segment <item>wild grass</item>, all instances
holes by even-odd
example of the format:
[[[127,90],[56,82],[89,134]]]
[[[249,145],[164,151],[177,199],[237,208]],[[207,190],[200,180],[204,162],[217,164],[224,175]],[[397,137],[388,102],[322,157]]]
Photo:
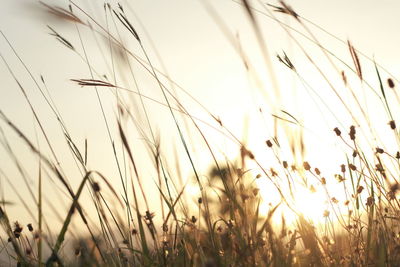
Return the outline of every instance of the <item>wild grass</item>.
[[[400,266],[400,209],[398,176],[400,172],[399,132],[396,124],[399,99],[396,85],[398,81],[382,66],[356,49],[352,43],[330,35],[347,45],[352,62],[344,60],[320,43],[309,26],[317,27],[281,0],[278,5],[256,5],[252,1],[232,1],[240,5],[248,18],[270,78],[269,101],[279,101],[283,97],[273,60],[279,62],[296,77],[316,102],[337,124],[326,131],[337,140],[343,154],[341,164],[337,164],[327,149],[321,154],[336,172],[327,176],[314,162],[306,160],[307,151],[314,144],[305,140],[306,125],[296,114],[271,106],[270,123],[272,135],[261,141],[268,156],[266,160],[248,147],[247,140],[236,137],[225,123],[170,77],[159,56],[160,64],[154,64],[153,55],[158,55],[147,36],[143,37],[125,6],[104,4],[105,24],[71,0],[67,9],[43,3],[42,7],[54,16],[75,26],[78,41],[74,44],[52,26],[48,26],[49,33],[87,66],[90,77],[67,77],[72,84],[95,92],[109,143],[96,145],[109,146],[117,171],[115,177],[108,177],[88,164],[91,140],[85,139],[83,148],[71,133],[51,95],[43,76],[36,77],[5,34],[1,33],[16,59],[20,62],[56,120],[73,159],[81,178],[69,177],[67,167],[62,165],[64,156],[58,152],[47,132],[46,125],[16,73],[1,53],[2,62],[17,85],[29,107],[38,130],[35,141],[0,108],[0,143],[22,178],[27,195],[20,195],[21,186],[9,177],[3,166],[0,175],[14,192],[1,195],[0,222],[2,229],[0,251],[2,265],[35,266]],[[349,119],[341,120],[342,114],[308,82],[288,53],[282,52],[272,59],[259,17],[273,19],[288,35],[306,59],[310,67],[316,70]],[[157,104],[169,112],[179,141],[175,151],[164,151],[148,103]],[[204,1],[206,8],[223,34],[238,54],[249,76],[259,81],[257,68],[212,5]],[[101,75],[98,67],[89,60],[88,47],[81,35],[89,32],[103,42],[99,47],[107,47],[103,55],[111,58],[109,75]],[[386,129],[380,130],[357,88],[348,80],[357,76],[360,86],[373,94],[385,113],[379,120],[387,122]],[[237,155],[225,155],[225,160],[219,160],[216,146],[203,128],[211,129],[237,146]],[[38,174],[27,174],[23,162],[13,148],[14,142],[23,143],[30,150],[38,164]],[[294,34],[298,34],[319,49],[339,81],[333,79]],[[319,191],[322,195],[318,201],[326,203],[319,220],[306,212],[318,206],[301,206],[302,199]],[[157,85],[162,101],[147,94],[135,75],[137,66]],[[211,166],[206,172],[196,165],[194,148],[199,142],[204,147]],[[11,203],[6,197],[14,194],[24,213],[28,213],[32,221],[21,223],[17,214],[8,213]],[[115,113],[108,114],[100,93],[107,89],[115,99]],[[209,120],[192,114],[177,92],[196,104]],[[190,193],[191,179],[184,177],[181,164],[189,164],[197,193]],[[371,84],[363,69],[363,62],[373,66],[376,85]],[[277,13],[292,19],[303,31],[282,22]],[[120,36],[128,34],[137,47],[132,51]],[[138,149],[131,135],[140,135],[145,147]],[[65,204],[65,212],[52,200],[57,194]],[[60,220],[59,226],[50,220],[48,209]],[[132,86],[124,86],[116,77],[126,77]],[[55,194],[43,189],[46,184],[53,186]],[[269,199],[274,191],[279,200],[274,203]],[[265,194],[261,180],[267,181],[268,189]],[[346,93],[336,86],[337,82],[343,83]],[[202,141],[194,141],[193,131]],[[137,96],[135,103],[126,95]],[[37,179],[33,187],[30,176]],[[147,191],[150,183],[154,190]],[[117,65],[122,62],[123,71]]]

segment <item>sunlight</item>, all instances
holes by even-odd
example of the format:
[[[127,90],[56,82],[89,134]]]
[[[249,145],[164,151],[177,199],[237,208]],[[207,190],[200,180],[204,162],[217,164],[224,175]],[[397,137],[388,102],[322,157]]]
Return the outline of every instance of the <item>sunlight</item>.
[[[269,181],[265,180],[257,180],[257,184],[260,189],[260,194],[263,200],[262,204],[260,206],[260,212],[266,216],[270,210],[281,202],[280,206],[277,210],[273,218],[274,222],[278,224],[281,223],[282,215],[287,223],[291,224],[295,223],[299,215],[303,215],[304,217],[317,224],[324,223],[327,216],[331,213],[331,209],[327,200],[326,195],[322,190],[322,188],[318,188],[318,190],[311,190],[296,184],[296,188],[292,190],[293,195],[290,193],[288,188],[284,189],[285,200],[281,201],[282,199],[277,191]]]
[[[301,213],[305,217],[311,220],[316,223],[324,222],[324,217],[325,211],[329,210],[328,208],[328,204],[326,200],[326,195],[319,191],[312,191],[301,186],[294,194],[294,199],[293,204],[295,211]],[[294,220],[296,217],[293,211],[289,211],[289,213],[286,218],[290,221],[290,219]]]

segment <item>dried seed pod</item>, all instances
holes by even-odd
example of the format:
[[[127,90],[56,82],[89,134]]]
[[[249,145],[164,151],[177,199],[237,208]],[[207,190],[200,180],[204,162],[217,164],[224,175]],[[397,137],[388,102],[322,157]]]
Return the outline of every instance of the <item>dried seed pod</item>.
[[[341,164],[341,172],[344,173],[346,172],[346,166],[343,164]]]
[[[273,145],[273,143],[269,140],[267,140],[266,143],[268,147],[272,147]]]
[[[350,163],[349,166],[349,167],[352,171],[356,171],[357,169],[358,168],[354,165]]]
[[[373,197],[368,197],[366,203],[367,206],[372,206],[375,202]]]
[[[307,171],[309,171],[311,168],[310,164],[309,164],[306,160],[303,164],[304,169]]]
[[[387,81],[389,87],[393,89],[395,86],[394,81],[390,78],[388,78]]]
[[[288,164],[287,161],[283,161],[282,163],[284,168],[287,169],[288,168]]]
[[[393,130],[396,129],[396,125],[394,120],[392,120],[387,124],[389,124],[391,129]]]
[[[355,140],[356,136],[355,138],[356,133],[355,126],[351,125],[353,126],[350,126],[350,130],[349,135],[351,140]]]
[[[336,126],[333,130],[336,134],[337,136],[341,136],[341,132]]]
[[[92,185],[93,191],[95,192],[99,192],[100,191],[100,187],[98,183],[96,182],[95,181]]]

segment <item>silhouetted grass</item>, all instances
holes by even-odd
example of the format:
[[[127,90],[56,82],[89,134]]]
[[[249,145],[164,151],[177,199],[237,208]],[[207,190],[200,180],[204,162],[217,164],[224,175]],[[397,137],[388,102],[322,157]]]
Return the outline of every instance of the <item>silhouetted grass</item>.
[[[26,266],[400,266],[400,212],[398,176],[400,172],[399,132],[396,126],[397,115],[392,109],[400,103],[397,94],[396,79],[372,59],[359,52],[349,40],[347,44],[354,67],[339,58],[320,43],[307,26],[311,24],[282,0],[279,6],[262,5],[263,9],[253,7],[249,0],[237,1],[248,16],[271,80],[271,87],[278,101],[282,97],[270,54],[260,27],[259,16],[272,18],[284,29],[303,54],[311,67],[315,68],[352,119],[352,124],[340,125],[329,130],[343,147],[343,163],[333,167],[339,171],[331,177],[324,176],[323,171],[305,158],[307,147],[313,145],[304,141],[303,135],[306,128],[296,115],[284,110],[271,114],[275,134],[262,142],[273,160],[267,162],[247,147],[246,140],[241,140],[232,133],[220,118],[207,109],[171,78],[153,64],[148,49],[123,6],[104,4],[105,26],[71,0],[69,10],[43,3],[43,8],[61,20],[75,24],[80,44],[69,41],[51,25],[49,34],[77,56],[88,66],[90,77],[68,77],[71,82],[88,90],[95,90],[108,136],[109,144],[95,144],[110,146],[118,169],[119,185],[114,177],[107,177],[88,165],[88,142],[86,138],[84,149],[80,149],[48,92],[44,78],[36,79],[3,32],[3,37],[27,72],[56,119],[81,175],[77,189],[70,184],[78,178],[67,176],[62,163],[63,156],[56,151],[37,111],[16,75],[4,57],[0,55],[27,102],[49,150],[49,155],[32,140],[0,109],[0,119],[36,156],[39,164],[37,189],[32,187],[23,169],[24,164],[14,152],[2,128],[0,142],[18,168],[37,210],[31,211],[27,202],[28,197],[19,194],[20,185],[7,178],[15,194],[34,221],[21,224],[7,213],[9,203],[3,198],[0,209],[0,222],[2,229],[0,253],[10,260],[6,264]],[[146,100],[164,106],[171,116],[179,139],[182,153],[176,152],[176,167],[172,167],[171,152],[163,151],[158,133],[153,129]],[[348,81],[348,74],[357,76],[361,85],[373,91],[386,112],[388,137],[380,137],[361,98]],[[86,53],[87,48],[81,36],[83,29],[88,29],[102,40],[110,49],[112,77],[98,74],[97,67],[91,64]],[[319,48],[350,94],[344,97],[316,60],[291,33],[300,33]],[[303,196],[298,188],[305,188],[310,195],[318,190],[322,191],[328,207],[321,215],[323,221],[314,221],[295,205]],[[53,208],[54,213],[61,218],[61,228],[56,230],[43,211],[44,205],[53,205],[43,187],[47,176],[54,178],[55,191],[64,197],[68,209],[65,215],[57,208]],[[213,129],[237,145],[239,155],[226,157],[226,161],[218,161],[215,148],[199,124]],[[309,85],[287,52],[276,57],[310,92],[321,106],[325,106],[336,118],[334,108]],[[207,151],[211,166],[207,174],[202,174],[195,162],[189,130],[190,126],[197,131]],[[132,62],[153,78],[161,93],[163,101],[154,99],[141,91],[131,66]],[[138,164],[143,152],[134,147],[127,122],[132,123],[143,138],[150,156],[148,166]],[[278,203],[269,205],[266,212],[261,210],[269,195],[261,195],[257,180],[266,179],[281,199]],[[179,90],[197,103],[211,121],[200,119],[189,112],[186,103],[180,101],[174,90]],[[180,175],[180,162],[189,162],[199,194],[194,196],[187,192],[189,182]],[[116,98],[115,126],[110,114],[105,112],[99,90],[109,90]],[[118,61],[126,62],[126,72],[118,75],[131,78],[135,85],[128,88],[119,85],[115,78],[117,70],[114,65]],[[362,65],[363,60],[374,66],[378,83],[377,89],[368,82]],[[276,12],[289,16],[305,30],[304,34],[283,23],[275,16]],[[234,37],[209,5],[208,9],[226,37],[237,48]],[[143,57],[132,51],[120,40],[122,32],[130,34]],[[245,51],[237,49],[247,72],[258,75]],[[300,130],[297,135],[284,126],[284,133],[278,134],[279,123],[297,126]],[[132,103],[122,96],[123,92],[136,94],[141,102]],[[398,146],[387,148],[380,138],[392,138]],[[80,232],[76,232],[71,227],[73,217],[79,217]],[[96,216],[91,217],[87,211],[87,198],[92,202]],[[284,143],[288,144],[293,158],[283,158]],[[142,168],[152,168],[157,178],[153,180],[144,173]],[[339,185],[344,200],[338,200],[337,192],[330,187]],[[145,192],[147,183],[154,184],[156,194]],[[330,163],[330,151],[321,154]],[[296,220],[288,221],[288,213],[294,214]],[[250,166],[256,166],[259,173],[255,174]],[[157,201],[158,210],[150,210]],[[111,25],[115,26],[116,32],[110,30]],[[347,69],[341,71],[338,63]],[[387,99],[393,94],[397,99]]]

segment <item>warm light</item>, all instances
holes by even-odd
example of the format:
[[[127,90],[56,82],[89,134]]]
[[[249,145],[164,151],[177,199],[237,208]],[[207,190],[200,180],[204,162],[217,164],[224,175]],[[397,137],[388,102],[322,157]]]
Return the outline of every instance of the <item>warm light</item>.
[[[258,180],[257,183],[260,189],[260,193],[263,199],[263,203],[260,207],[260,211],[264,214],[266,214],[276,205],[281,202],[280,206],[275,213],[274,218],[275,223],[280,223],[282,216],[288,224],[294,223],[300,214],[301,215],[315,223],[323,223],[330,214],[332,214],[330,206],[327,200],[326,194],[321,190],[324,188],[306,188],[303,186],[297,185],[292,189],[293,195],[288,190],[284,190],[284,196],[285,200],[282,200],[282,198],[272,184],[265,180]]]
[[[323,192],[317,191],[313,191],[304,187],[300,187],[294,194],[293,204],[294,210],[300,214],[316,223],[321,222],[325,220],[324,215],[329,209],[328,204],[326,200],[326,196]],[[292,215],[295,220],[295,215],[292,210]]]

